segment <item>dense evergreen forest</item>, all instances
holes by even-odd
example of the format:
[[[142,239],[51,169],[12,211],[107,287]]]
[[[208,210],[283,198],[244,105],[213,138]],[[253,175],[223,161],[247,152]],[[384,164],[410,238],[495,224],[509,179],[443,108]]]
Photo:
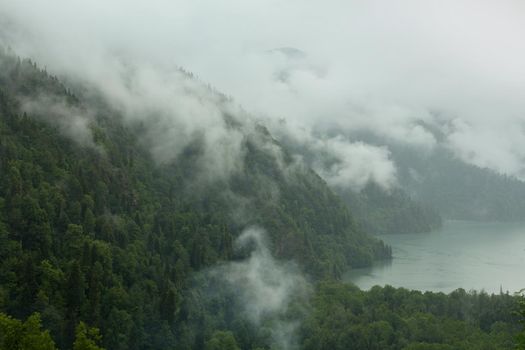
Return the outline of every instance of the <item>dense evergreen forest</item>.
[[[56,78],[29,61],[2,52],[0,62],[0,349],[15,349],[255,349],[286,348],[321,349],[511,349],[519,329],[517,311],[520,298],[504,294],[495,296],[459,290],[449,295],[377,287],[368,292],[337,282],[342,273],[349,268],[369,265],[376,259],[391,258],[390,248],[365,233],[342,200],[309,167],[296,165],[285,149],[260,125],[244,137],[245,156],[242,170],[228,178],[204,183],[195,182],[199,169],[194,165],[202,150],[198,139],[173,161],[158,164],[140,141],[141,124],[127,125],[120,114],[102,100],[72,92]],[[275,266],[295,274],[305,274],[304,287],[289,296],[277,318],[263,312],[255,323],[241,310],[237,299],[244,281],[232,288],[224,285],[213,266],[241,263],[254,254],[248,249],[236,249],[236,241],[246,227],[264,227],[268,237],[268,252],[261,255],[278,259]],[[63,125],[55,121],[62,116],[50,114],[49,109],[25,111],[23,101],[43,99],[60,102],[66,111],[90,111],[93,144],[86,144],[64,133]],[[281,149],[282,161],[268,150]],[[292,260],[297,263],[291,267],[280,263]],[[239,127],[233,120],[230,127]]]
[[[373,182],[370,182],[361,190],[357,193],[349,190],[338,190],[341,197],[349,207],[356,218],[356,220],[366,232],[377,234],[406,233],[414,233],[429,232],[442,226],[442,219],[439,213],[431,207],[413,199],[401,188],[393,188],[389,190],[385,190]]]

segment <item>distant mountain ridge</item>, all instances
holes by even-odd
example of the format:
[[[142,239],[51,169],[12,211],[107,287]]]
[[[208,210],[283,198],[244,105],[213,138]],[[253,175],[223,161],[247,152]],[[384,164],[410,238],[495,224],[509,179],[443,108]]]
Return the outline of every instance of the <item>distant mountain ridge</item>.
[[[421,152],[417,149],[387,140],[372,133],[355,133],[353,138],[375,145],[386,145],[391,153],[391,157],[397,168],[399,187],[415,200],[436,211],[445,219],[492,221],[523,221],[525,217],[525,183],[515,177],[497,173],[493,170],[466,163],[455,155],[441,143],[444,137],[441,133],[430,126],[421,124],[436,136],[438,143],[435,148],[426,152]]]

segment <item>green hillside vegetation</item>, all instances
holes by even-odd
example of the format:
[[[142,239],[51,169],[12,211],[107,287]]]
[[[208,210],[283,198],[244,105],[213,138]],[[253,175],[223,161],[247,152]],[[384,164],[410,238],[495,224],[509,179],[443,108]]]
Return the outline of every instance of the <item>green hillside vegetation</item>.
[[[368,292],[361,291],[355,287],[333,283],[326,283],[318,286],[313,302],[314,311],[303,326],[301,336],[303,349],[399,349],[412,350],[416,349],[435,350],[470,349],[514,349],[515,336],[520,329],[517,322],[518,317],[513,313],[517,307],[519,298],[506,294],[494,295],[472,292],[468,293],[460,289],[449,294],[413,291],[387,286],[383,288],[375,286]]]
[[[257,224],[265,228],[270,235],[273,255],[283,259],[294,259],[316,278],[337,277],[348,268],[368,265],[375,259],[391,257],[389,248],[357,229],[347,208],[314,172],[304,167],[291,167],[285,176],[274,156],[260,147],[261,142],[275,142],[262,126],[252,135],[246,135],[244,169],[226,181],[217,181],[201,186],[192,182],[196,175],[195,159],[199,156],[200,146],[197,139],[175,162],[158,165],[137,139],[137,130],[124,124],[118,114],[104,105],[88,106],[51,76],[30,61],[3,54],[1,59],[0,82],[0,310],[21,320],[38,311],[60,349],[72,346],[75,327],[82,321],[101,330],[104,346],[110,349],[162,349],[175,339],[183,322],[179,311],[186,301],[183,296],[191,274],[217,262],[234,258],[232,243],[245,225]],[[35,117],[22,112],[20,99],[36,99],[41,95],[61,101],[69,107],[97,111],[90,127],[97,147],[83,146],[62,135],[59,127],[51,122],[53,115]],[[240,207],[234,198],[242,198],[249,216],[241,226],[231,216]],[[269,183],[279,193],[276,198],[269,198]]]
[[[348,190],[339,192],[342,198],[349,207],[364,231],[376,234],[407,233],[414,233],[429,232],[442,226],[442,221],[441,217],[437,211],[422,203],[416,201],[411,198],[401,188],[394,188],[386,190],[371,181],[358,193]]]
[[[244,169],[230,178],[202,184],[193,181],[197,176],[196,160],[202,151],[198,139],[173,162],[159,165],[139,141],[140,126],[127,125],[121,116],[101,101],[83,99],[65,88],[59,81],[29,61],[3,53],[0,70],[0,349],[48,350],[153,349],[275,349],[275,340],[268,330],[283,327],[278,321],[293,325],[289,341],[304,349],[511,349],[519,331],[517,310],[519,298],[507,295],[491,296],[460,291],[447,295],[377,287],[368,292],[337,282],[342,272],[351,267],[367,266],[375,259],[390,258],[390,248],[361,230],[345,205],[314,172],[305,167],[291,165],[285,172],[272,154],[261,143],[280,147],[262,125],[245,137]],[[263,319],[263,325],[249,322],[233,300],[238,290],[224,288],[205,273],[209,267],[228,261],[241,261],[248,254],[234,250],[233,242],[247,225],[258,225],[268,230],[271,254],[281,260],[293,259],[302,270],[309,273],[315,286],[309,295],[292,296],[283,320]],[[64,135],[53,121],[54,115],[35,116],[22,112],[20,98],[35,98],[43,93],[61,101],[67,106],[95,111],[90,126],[96,147],[83,145]],[[235,220],[240,197],[245,222]],[[284,164],[293,165],[292,159],[283,148]]]
[[[472,292],[468,293],[460,289],[449,294],[412,291],[388,286],[373,288],[369,291],[362,291],[353,286],[334,282],[319,283],[309,304],[295,303],[289,312],[290,318],[302,316],[302,323],[297,329],[293,341],[301,349],[377,349],[432,350],[473,349],[524,349],[525,345],[523,327],[518,323],[525,316],[523,305],[520,313],[514,313],[523,303],[522,299],[505,294],[494,295]],[[199,296],[200,300],[190,303],[189,309],[199,308],[201,313],[198,318],[186,321],[188,326],[178,339],[169,339],[157,349],[202,349],[209,350],[268,349],[271,341],[264,327],[254,326],[232,311],[227,294],[216,293],[214,297]],[[57,349],[48,331],[42,328],[39,314],[33,314],[23,323],[0,313],[0,349],[49,350]],[[77,328],[73,350],[99,350],[100,335],[97,330],[80,323]],[[190,346],[187,342],[190,332],[195,342]]]

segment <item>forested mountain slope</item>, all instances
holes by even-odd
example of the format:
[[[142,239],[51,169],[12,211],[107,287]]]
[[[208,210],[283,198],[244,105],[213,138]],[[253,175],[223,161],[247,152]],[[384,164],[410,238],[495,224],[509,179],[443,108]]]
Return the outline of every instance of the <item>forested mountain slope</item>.
[[[387,191],[371,181],[361,191],[357,192],[346,190],[340,190],[339,193],[341,197],[349,207],[356,218],[356,220],[366,232],[377,234],[429,232],[442,226],[442,220],[440,215],[437,211],[421,202],[417,201],[412,198],[401,188],[393,188]]]
[[[197,160],[202,151],[198,137],[174,161],[163,163],[156,162],[139,140],[141,124],[127,125],[119,114],[101,100],[79,98],[34,63],[2,53],[0,78],[0,310],[18,318],[24,318],[36,311],[41,312],[43,323],[61,348],[68,348],[73,340],[74,328],[80,320],[101,329],[104,345],[109,349],[162,349],[183,330],[188,314],[180,311],[185,303],[184,292],[193,273],[218,262],[234,258],[232,242],[247,225],[258,225],[266,229],[270,238],[272,253],[279,258],[296,260],[304,270],[317,277],[336,276],[351,266],[367,266],[375,259],[390,257],[389,247],[358,230],[347,208],[314,172],[294,162],[261,125],[245,136],[243,146],[245,151],[242,170],[225,179],[200,183]],[[75,123],[56,122],[69,118],[68,111],[89,111],[93,116],[88,125],[94,138],[91,144],[75,133]],[[60,101],[61,110],[45,108],[25,108],[26,101],[42,101],[44,96],[46,101]],[[275,156],[274,149],[281,150],[281,159]],[[230,128],[239,127],[233,120]]]
[[[406,151],[393,155],[402,170],[404,182],[402,186],[420,200],[433,206],[447,219],[509,221],[522,221],[525,217],[525,182],[521,181],[514,177],[496,173],[492,170],[465,163],[445,149],[438,148],[431,155],[422,158]]]
[[[141,136],[146,126],[126,122],[122,115],[97,96],[74,95],[57,80],[29,61],[4,54],[0,74],[0,349],[49,350],[58,349],[97,350],[95,343],[107,349],[345,349],[350,347],[361,349],[510,349],[519,330],[514,312],[520,299],[504,294],[497,296],[459,291],[447,295],[377,287],[367,292],[333,281],[348,267],[367,266],[374,259],[390,257],[390,249],[362,232],[345,205],[314,172],[295,160],[260,124],[249,130],[243,140],[244,156],[241,170],[225,177],[203,179],[201,166],[202,144],[198,137],[173,161],[161,162],[153,158]],[[269,246],[255,247],[255,253],[236,248],[234,243],[246,226],[266,229]],[[93,136],[92,143],[67,120],[87,111],[92,114],[88,124]],[[371,185],[364,190],[372,203],[383,201]],[[27,108],[27,101],[52,101],[53,109],[41,102],[41,108]],[[225,114],[231,128],[240,128],[239,121]],[[313,284],[302,277],[301,270],[312,277]],[[316,283],[322,279],[331,279],[330,283]],[[224,283],[225,276],[236,283]],[[291,259],[298,264],[283,263]]]
[[[435,148],[423,152],[412,147],[387,140],[370,132],[355,133],[352,138],[379,146],[387,146],[397,167],[400,188],[413,199],[436,211],[445,219],[492,221],[522,221],[525,217],[525,182],[513,176],[502,174],[490,169],[467,163],[454,154],[445,143],[445,136],[437,128],[422,124],[426,131],[431,132],[437,141]]]
[[[333,191],[337,193],[349,207],[357,223],[364,231],[374,234],[416,233],[427,232],[442,226],[442,219],[438,211],[426,202],[416,199],[412,192],[407,191],[403,188],[405,173],[401,172],[398,177],[400,181],[386,185],[380,184],[372,177],[368,177],[368,182],[358,186],[354,186],[348,177],[347,182],[341,181],[336,185],[332,184]],[[342,159],[333,154],[333,148],[344,147],[345,143],[339,144],[335,141],[336,147],[329,142],[338,138],[347,139],[339,134],[340,130],[328,130],[314,136],[303,133],[297,136],[284,121],[281,121],[271,129],[278,135],[279,141],[287,147],[293,154],[297,154],[321,173],[326,172],[331,173],[335,169],[339,168]],[[360,142],[363,135],[350,135],[349,140]],[[351,158],[344,161],[352,165],[352,158],[343,152],[343,158]],[[367,142],[375,144],[378,140],[366,138]]]

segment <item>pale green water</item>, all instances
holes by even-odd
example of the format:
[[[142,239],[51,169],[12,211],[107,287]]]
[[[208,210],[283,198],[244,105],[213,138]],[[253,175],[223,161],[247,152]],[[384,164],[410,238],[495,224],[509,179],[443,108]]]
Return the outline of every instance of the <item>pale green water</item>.
[[[515,292],[525,288],[525,223],[479,223],[459,221],[448,221],[441,230],[424,234],[401,234],[380,236],[384,241],[392,246],[394,259],[389,262],[378,264],[370,268],[350,270],[345,276],[345,280],[350,281],[364,290],[376,285],[390,285],[410,289],[449,292],[458,288],[482,290],[497,293],[502,286],[503,291]]]

